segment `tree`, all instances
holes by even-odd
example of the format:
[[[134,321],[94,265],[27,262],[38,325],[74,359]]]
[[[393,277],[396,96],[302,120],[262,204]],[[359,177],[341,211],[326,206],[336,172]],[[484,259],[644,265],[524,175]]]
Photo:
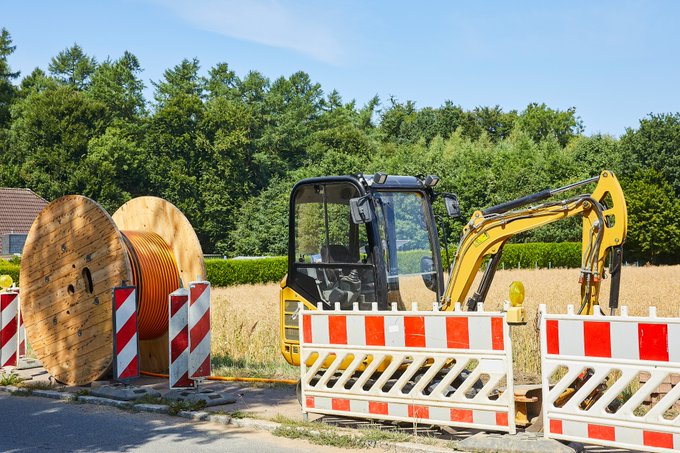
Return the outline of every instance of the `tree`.
[[[518,126],[528,133],[536,142],[538,142],[552,135],[556,137],[561,146],[566,146],[569,140],[582,133],[583,129],[583,124],[581,118],[576,115],[575,107],[571,107],[564,111],[547,107],[545,103],[540,104],[536,103],[531,103],[527,107],[518,117],[517,122]]]
[[[4,27],[0,32],[0,129],[7,127],[9,124],[10,114],[9,112],[10,106],[16,95],[16,90],[12,81],[18,78],[20,73],[12,71],[6,59],[15,51],[16,47],[12,45],[12,40],[8,31]]]
[[[623,153],[632,157],[634,165],[629,165],[629,168],[653,169],[660,174],[671,184],[674,189],[676,196],[680,196],[680,113],[668,114],[651,114],[647,117],[640,120],[639,128],[636,130],[629,128],[620,140]]]
[[[628,234],[625,247],[630,257],[654,264],[671,263],[677,263],[680,255],[680,202],[674,194],[673,187],[664,179],[662,174],[653,169],[638,171],[633,178],[624,180],[622,185],[625,193],[629,217],[628,226]]]
[[[130,122],[138,120],[144,113],[145,105],[143,94],[144,85],[139,76],[142,70],[136,56],[126,51],[120,59],[114,61],[108,60],[98,66],[92,75],[91,82],[88,92],[92,97],[106,105],[111,118]]]
[[[390,141],[398,143],[414,143],[418,137],[413,135],[414,130],[411,125],[416,120],[417,110],[413,101],[406,101],[406,103],[400,103],[393,95],[390,99],[390,104],[388,108],[381,112],[381,117],[380,128],[383,141]]]
[[[78,44],[74,44],[73,46],[62,51],[55,57],[52,58],[48,67],[51,74],[57,79],[80,90],[84,89],[89,85],[91,77],[97,68],[97,64],[95,59],[85,54],[83,50]]]
[[[79,162],[75,168],[70,186],[74,192],[90,197],[102,205],[108,212],[112,212],[132,197],[146,194],[145,182],[147,178],[144,157],[134,136],[124,129],[116,127],[109,127],[103,135],[93,138],[89,141],[87,153]]]
[[[22,99],[16,102],[12,108],[13,121],[9,132],[9,145],[12,152],[7,154],[5,158],[9,165],[17,169],[22,185],[34,190],[46,199],[51,199],[75,191],[73,176],[81,161],[87,155],[89,140],[103,133],[104,127],[105,106],[70,85],[56,85],[41,91],[32,90]]]
[[[155,89],[154,97],[158,107],[162,108],[169,102],[184,97],[191,97],[201,99],[203,95],[204,85],[204,81],[198,74],[200,67],[199,61],[195,58],[191,60],[185,59],[173,68],[164,71],[163,79],[159,82],[151,82]]]
[[[239,96],[238,89],[240,81],[235,72],[230,69],[227,63],[219,63],[209,71],[209,76],[206,82],[206,88],[208,99],[211,99],[219,97],[226,97],[233,100]]]
[[[503,112],[502,108],[498,105],[491,107],[477,107],[471,112],[482,131],[487,133],[490,139],[494,142],[498,142],[509,137],[514,127],[515,122],[517,118],[517,112],[513,110],[507,113]]]

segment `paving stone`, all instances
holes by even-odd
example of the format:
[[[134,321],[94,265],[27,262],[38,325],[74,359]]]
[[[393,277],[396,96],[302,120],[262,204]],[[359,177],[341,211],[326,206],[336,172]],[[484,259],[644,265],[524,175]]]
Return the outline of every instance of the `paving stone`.
[[[181,417],[193,420],[200,421],[206,421],[210,419],[210,413],[203,411],[180,411],[177,415]]]
[[[128,408],[132,406],[128,402],[106,398],[99,397],[93,396],[79,396],[77,400],[86,403],[102,405],[121,408]]]
[[[108,385],[102,385],[94,388],[90,391],[91,395],[124,401],[132,401],[147,396],[154,398],[160,397],[161,395],[159,391],[150,388],[133,386],[121,384],[110,384]]]
[[[68,401],[73,400],[76,398],[73,394],[66,392],[62,392],[50,390],[33,390],[32,395],[36,396],[45,397],[53,399],[62,400]]]
[[[168,413],[169,409],[167,405],[159,404],[136,404],[132,407],[140,411],[154,413]]]
[[[164,395],[164,398],[174,401],[185,401],[189,403],[196,403],[204,400],[206,406],[214,406],[235,403],[238,399],[234,396],[224,392],[217,392],[212,390],[206,389],[197,390],[193,389],[174,389],[176,390],[171,390]]]
[[[547,439],[535,433],[528,433],[524,432],[513,435],[507,434],[483,433],[478,433],[461,441],[458,445],[459,450],[474,452],[478,452],[519,453],[541,453],[545,452],[564,453],[573,453],[579,450],[563,444],[556,440],[552,439]]]

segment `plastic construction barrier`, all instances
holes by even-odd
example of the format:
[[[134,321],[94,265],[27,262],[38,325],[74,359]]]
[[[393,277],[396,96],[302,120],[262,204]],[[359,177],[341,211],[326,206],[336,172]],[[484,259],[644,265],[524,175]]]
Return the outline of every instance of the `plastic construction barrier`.
[[[183,288],[180,288],[169,295],[169,378],[169,388],[186,388],[193,387],[194,383],[189,377],[189,331],[188,324],[189,302],[189,291]]]
[[[301,387],[303,411],[314,413],[492,430],[515,433],[511,342],[504,314],[499,312],[485,312],[481,303],[477,312],[463,312],[458,305],[454,312],[439,312],[435,303],[432,311],[397,311],[395,305],[388,311],[361,311],[355,305],[353,311],[341,311],[337,305],[333,311],[313,310],[300,310]]]
[[[0,295],[0,368],[9,367],[16,367],[18,362],[18,355],[19,337],[18,333],[19,323],[19,294],[15,292],[2,292]]]
[[[211,330],[210,305],[211,287],[209,282],[205,281],[189,282],[189,311],[188,315],[189,333],[189,377],[193,379],[207,378],[211,373]]]
[[[680,450],[680,418],[676,409],[680,395],[680,385],[671,384],[680,374],[680,318],[657,318],[653,306],[648,317],[628,317],[626,307],[622,307],[622,316],[576,316],[571,305],[567,314],[549,314],[542,304],[540,317],[543,387],[544,433],[545,437],[646,451],[667,452]]]
[[[113,317],[114,343],[113,347],[114,353],[114,379],[122,381],[139,377],[140,371],[138,332],[137,299],[137,288],[133,286],[122,286],[113,289]]]

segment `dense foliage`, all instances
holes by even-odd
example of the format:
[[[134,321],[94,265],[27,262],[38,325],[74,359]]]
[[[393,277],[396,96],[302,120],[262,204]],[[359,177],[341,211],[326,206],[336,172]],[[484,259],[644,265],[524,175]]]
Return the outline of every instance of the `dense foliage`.
[[[240,77],[224,62],[202,72],[198,60],[183,60],[153,83],[153,100],[144,99],[141,63],[131,52],[99,63],[76,44],[53,57],[46,67],[21,76],[9,66],[8,58],[15,50],[9,31],[1,29],[0,46],[0,186],[29,187],[48,200],[73,192],[98,200],[110,213],[131,197],[150,194],[166,198],[178,206],[194,225],[205,251],[233,255],[284,255],[287,247],[287,198],[293,183],[302,177],[377,171],[406,174],[437,174],[442,177],[441,190],[457,192],[467,217],[477,209],[535,191],[568,183],[611,169],[619,175],[627,192],[631,222],[627,258],[653,262],[678,262],[680,258],[680,114],[648,115],[619,139],[604,135],[583,136],[584,126],[574,109],[559,110],[534,102],[521,111],[505,111],[498,106],[466,110],[448,100],[438,107],[417,108],[414,102],[374,98],[363,106],[344,101],[336,90],[327,92],[304,71],[272,80],[254,70]],[[516,239],[522,242],[579,241],[578,222],[574,219],[537,230]],[[456,243],[464,221],[445,221],[449,243]]]
[[[205,262],[208,281],[215,286],[229,286],[241,284],[256,284],[278,282],[287,274],[287,256],[275,256],[250,259],[207,259]],[[574,268],[580,267],[581,254],[580,243],[564,242],[566,243],[538,243],[510,244],[506,245],[500,267],[505,268],[561,267]],[[405,271],[418,273],[422,251],[412,251],[399,256],[406,259]],[[0,275],[9,274],[18,285],[20,267],[18,262],[8,262],[0,259]],[[451,250],[451,260],[456,250]],[[443,262],[446,263],[446,257],[442,256]]]
[[[229,259],[225,260],[215,259],[209,259],[205,261],[206,266],[207,278],[213,286],[229,286],[239,284],[256,284],[273,282],[277,282],[281,280],[287,272],[287,257],[266,257],[268,258],[248,259]]]

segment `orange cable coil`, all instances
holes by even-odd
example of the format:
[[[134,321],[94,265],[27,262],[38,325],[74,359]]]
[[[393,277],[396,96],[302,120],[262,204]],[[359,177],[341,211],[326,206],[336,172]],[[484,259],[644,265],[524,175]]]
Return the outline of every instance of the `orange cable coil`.
[[[168,295],[177,289],[180,285],[180,277],[177,263],[172,250],[160,235],[152,232],[132,231],[122,231],[128,250],[128,255],[132,264],[133,284],[137,287],[139,304],[138,309],[138,330],[140,340],[156,339],[168,331]]]

